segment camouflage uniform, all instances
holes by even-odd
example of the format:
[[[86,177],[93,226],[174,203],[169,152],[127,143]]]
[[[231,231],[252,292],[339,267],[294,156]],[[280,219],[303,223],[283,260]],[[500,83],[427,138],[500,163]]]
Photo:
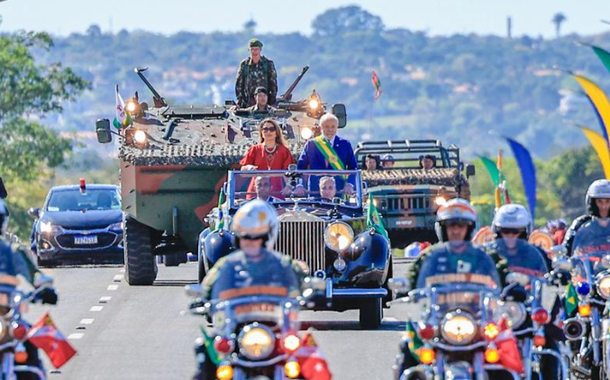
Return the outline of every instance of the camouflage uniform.
[[[272,112],[276,110],[276,108],[266,105],[264,110],[259,110],[257,109],[257,105],[256,104],[252,106],[244,109],[246,112],[255,113],[268,113]]]
[[[277,73],[273,62],[262,55],[258,63],[254,64],[251,58],[246,58],[240,63],[236,79],[235,90],[238,106],[244,108],[255,105],[254,94],[255,89],[260,86],[265,87],[268,91],[268,104],[275,104],[278,89],[277,80]]]

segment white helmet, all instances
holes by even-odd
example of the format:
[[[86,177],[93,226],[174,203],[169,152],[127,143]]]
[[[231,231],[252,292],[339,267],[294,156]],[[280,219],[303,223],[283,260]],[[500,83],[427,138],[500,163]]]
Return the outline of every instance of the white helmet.
[[[524,229],[526,235],[521,237],[526,239],[530,234],[532,222],[531,217],[527,209],[523,205],[517,204],[507,204],[500,207],[495,214],[492,224],[492,231],[497,235],[501,229],[517,229],[519,230]]]
[[[610,181],[605,179],[600,179],[593,182],[589,187],[587,191],[586,198],[586,204],[588,212],[592,215],[600,217],[599,211],[594,199],[598,199],[603,198],[610,199]]]
[[[435,229],[437,236],[440,241],[447,241],[447,236],[445,226],[446,222],[465,222],[470,225],[466,236],[465,240],[469,241],[472,237],[472,233],[476,228],[477,216],[476,212],[470,203],[464,199],[457,198],[449,201],[444,205],[440,207],[437,213],[437,220],[435,224]]]
[[[0,199],[0,236],[5,236],[8,223],[9,219],[9,214],[8,209],[2,199]]]
[[[277,213],[273,207],[268,203],[259,199],[255,199],[248,202],[240,208],[238,210],[233,218],[232,229],[237,238],[264,238],[267,249],[272,249],[278,234],[279,226]]]

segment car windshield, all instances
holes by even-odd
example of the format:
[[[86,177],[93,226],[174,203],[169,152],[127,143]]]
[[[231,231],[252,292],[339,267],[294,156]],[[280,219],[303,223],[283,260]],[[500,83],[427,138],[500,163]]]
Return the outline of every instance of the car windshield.
[[[117,191],[113,189],[88,189],[84,192],[80,192],[80,189],[71,189],[69,190],[63,190],[53,191],[50,196],[46,209],[48,212],[58,212],[73,211],[118,210],[121,208],[119,196]]]
[[[326,204],[330,206],[335,204],[345,207],[357,209],[362,207],[362,191],[359,171],[307,171],[290,172],[284,171],[235,171],[230,173],[228,195],[231,208],[237,208],[242,204],[256,198],[262,199],[275,205],[312,204]]]

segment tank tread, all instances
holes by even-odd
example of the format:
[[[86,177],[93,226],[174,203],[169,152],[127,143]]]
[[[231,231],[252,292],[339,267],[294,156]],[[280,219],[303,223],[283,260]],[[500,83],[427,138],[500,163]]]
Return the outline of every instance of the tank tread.
[[[125,279],[129,285],[152,285],[157,275],[157,267],[155,259],[152,253],[151,233],[150,228],[129,217],[125,217],[124,245]]]

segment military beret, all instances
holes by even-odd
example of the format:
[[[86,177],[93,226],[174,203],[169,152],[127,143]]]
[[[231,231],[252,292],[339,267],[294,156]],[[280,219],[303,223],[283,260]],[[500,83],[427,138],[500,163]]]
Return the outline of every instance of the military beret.
[[[260,86],[256,88],[254,92],[255,95],[262,92],[263,93],[267,94],[268,96],[268,91],[265,87],[261,86]]]
[[[249,47],[258,47],[262,48],[263,47],[263,43],[259,40],[256,38],[252,38],[249,42]]]

